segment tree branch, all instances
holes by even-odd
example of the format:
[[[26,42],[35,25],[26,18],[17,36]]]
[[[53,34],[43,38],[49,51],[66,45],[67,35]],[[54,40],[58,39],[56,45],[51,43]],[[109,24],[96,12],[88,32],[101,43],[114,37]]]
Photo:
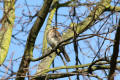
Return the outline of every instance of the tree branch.
[[[2,24],[2,26],[0,30],[0,65],[3,64],[4,61],[7,55],[9,47],[11,41],[12,31],[14,25],[15,15],[15,0],[11,1],[12,0],[8,0],[6,1],[4,0],[4,15],[2,19],[1,21],[0,19],[0,21]]]
[[[119,21],[119,25],[118,25],[115,37],[115,40],[113,48],[113,52],[110,63],[110,70],[108,78],[108,80],[114,80],[114,74],[116,67],[118,54],[119,52],[119,48],[120,34],[120,18]]]
[[[21,63],[18,71],[16,80],[24,80],[24,78],[19,76],[25,76],[28,71],[30,62],[30,58],[31,58],[33,54],[33,50],[36,38],[42,26],[49,11],[50,6],[52,2],[52,0],[44,0],[44,3],[41,9],[38,14],[38,17],[33,26],[31,30],[30,31],[27,41],[25,50]]]
[[[48,69],[41,71],[41,75],[37,74],[33,76],[33,79],[37,80],[38,79],[43,80],[41,79],[45,80],[42,78],[46,78],[47,77],[49,79],[53,79],[66,77],[76,75],[78,74],[81,75],[87,74],[88,76],[88,68],[84,68],[84,67],[88,67],[92,64],[90,63],[88,64],[79,65],[71,66],[63,66],[54,68]],[[96,65],[95,65],[91,67],[92,71],[94,71],[104,69],[109,69],[110,67],[110,65],[105,65],[110,63],[106,62],[97,62]],[[64,73],[61,73],[57,75],[58,74],[48,74],[46,73],[54,70],[67,69],[75,69],[76,68],[83,68],[76,71]],[[120,66],[117,66],[116,69],[119,70],[120,70]],[[120,63],[120,61],[117,61],[117,63]],[[91,75],[93,75],[92,73]]]

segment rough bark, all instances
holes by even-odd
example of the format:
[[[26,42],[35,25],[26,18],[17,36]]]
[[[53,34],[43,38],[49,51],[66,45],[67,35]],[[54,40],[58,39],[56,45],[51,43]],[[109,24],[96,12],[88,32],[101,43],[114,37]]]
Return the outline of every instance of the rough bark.
[[[37,15],[38,17],[35,22],[30,31],[27,41],[26,46],[23,57],[22,56],[22,60],[18,71],[16,80],[24,80],[24,78],[26,75],[26,73],[28,73],[29,66],[30,62],[30,58],[32,58],[34,45],[35,43],[36,38],[42,26],[49,11],[50,6],[52,2],[52,0],[44,0],[44,3],[41,9]]]

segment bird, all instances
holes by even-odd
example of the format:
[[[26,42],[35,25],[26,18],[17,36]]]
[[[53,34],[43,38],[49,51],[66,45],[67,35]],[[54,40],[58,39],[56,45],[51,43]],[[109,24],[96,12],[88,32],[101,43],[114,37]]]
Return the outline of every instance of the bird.
[[[57,31],[59,29],[56,27],[53,27],[49,28],[47,32],[47,36],[45,37],[47,37],[47,41],[49,45],[53,48],[57,46],[59,43],[63,41],[61,34]],[[60,52],[64,54],[63,55],[68,63],[69,61],[70,63],[70,59],[68,55],[65,50],[65,47],[63,46],[59,48]]]

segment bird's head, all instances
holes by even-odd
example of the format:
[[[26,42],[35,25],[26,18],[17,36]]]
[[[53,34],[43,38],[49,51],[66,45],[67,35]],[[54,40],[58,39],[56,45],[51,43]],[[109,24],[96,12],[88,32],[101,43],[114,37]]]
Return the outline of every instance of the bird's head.
[[[58,30],[60,28],[54,27],[50,27],[48,30],[48,32],[52,30]]]
[[[52,27],[53,29],[58,30],[60,28],[54,27]]]

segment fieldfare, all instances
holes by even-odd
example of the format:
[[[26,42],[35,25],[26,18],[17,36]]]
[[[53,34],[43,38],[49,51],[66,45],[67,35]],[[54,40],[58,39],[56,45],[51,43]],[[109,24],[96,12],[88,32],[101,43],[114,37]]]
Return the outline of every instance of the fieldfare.
[[[57,46],[58,46],[59,43],[63,41],[62,37],[58,31],[56,30],[59,28],[52,27],[48,30],[47,35],[47,40],[50,46],[53,48]],[[70,61],[70,59],[65,50],[65,47],[63,45],[61,48],[61,45],[59,49],[62,54],[63,52],[63,55],[68,63]]]

